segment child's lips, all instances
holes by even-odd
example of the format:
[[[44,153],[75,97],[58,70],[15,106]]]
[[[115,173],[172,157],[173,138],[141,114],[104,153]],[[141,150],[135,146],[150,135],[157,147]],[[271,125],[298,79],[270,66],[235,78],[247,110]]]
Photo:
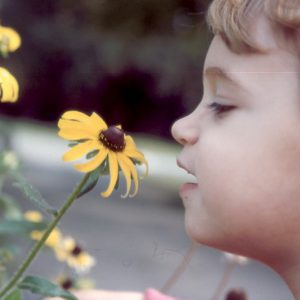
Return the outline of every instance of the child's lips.
[[[179,190],[179,193],[182,198],[185,198],[186,194],[198,188],[198,184],[196,183],[188,182],[183,184],[182,184]]]
[[[195,175],[184,165],[186,164],[182,163],[178,158],[177,160],[177,164],[178,166],[186,171],[188,172],[186,173],[193,175],[195,179],[195,182],[187,182],[181,185],[180,190],[179,188],[179,193],[182,198],[185,198],[186,194],[191,191],[197,188],[198,188],[198,184]]]

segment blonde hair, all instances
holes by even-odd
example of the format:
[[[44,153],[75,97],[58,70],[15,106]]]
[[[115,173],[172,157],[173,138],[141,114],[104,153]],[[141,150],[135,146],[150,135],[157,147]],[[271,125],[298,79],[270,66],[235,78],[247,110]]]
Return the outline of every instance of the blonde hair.
[[[300,53],[300,0],[213,0],[208,10],[207,19],[209,26],[214,34],[219,34],[230,48],[235,52],[239,53],[244,52],[263,52],[264,50],[253,41],[249,32],[249,26],[251,23],[251,18],[261,12],[265,14],[270,20],[272,25],[281,38],[286,42],[287,40],[293,44],[293,50],[296,50],[299,55]]]

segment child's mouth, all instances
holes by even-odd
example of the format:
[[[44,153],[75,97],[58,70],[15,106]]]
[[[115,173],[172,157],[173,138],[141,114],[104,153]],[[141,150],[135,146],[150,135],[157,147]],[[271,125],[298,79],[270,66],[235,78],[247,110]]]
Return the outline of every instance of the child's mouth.
[[[186,198],[188,192],[189,192],[197,188],[198,188],[198,183],[196,178],[194,174],[186,167],[185,166],[180,160],[177,160],[177,164],[179,167],[183,169],[189,174],[193,177],[191,182],[187,182],[181,185],[180,190],[179,188],[179,193],[180,195],[183,199]]]

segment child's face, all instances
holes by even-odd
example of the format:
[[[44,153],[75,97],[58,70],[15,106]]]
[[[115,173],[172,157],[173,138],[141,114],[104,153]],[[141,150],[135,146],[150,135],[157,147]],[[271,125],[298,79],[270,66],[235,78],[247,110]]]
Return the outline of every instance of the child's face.
[[[197,184],[183,184],[180,191],[186,210],[185,222],[187,231],[191,237],[201,243],[225,250],[250,256],[267,262],[270,257],[275,258],[273,253],[283,254],[293,249],[294,237],[299,236],[300,220],[300,104],[299,61],[297,57],[284,50],[280,50],[274,41],[274,37],[264,17],[260,17],[256,23],[260,26],[253,30],[254,37],[265,47],[275,48],[266,54],[235,54],[228,49],[220,37],[216,36],[213,40],[206,57],[204,71],[204,93],[202,101],[192,113],[174,124],[172,132],[176,140],[184,146],[178,158],[179,165],[195,175]],[[219,69],[227,73],[232,80],[227,78]]]

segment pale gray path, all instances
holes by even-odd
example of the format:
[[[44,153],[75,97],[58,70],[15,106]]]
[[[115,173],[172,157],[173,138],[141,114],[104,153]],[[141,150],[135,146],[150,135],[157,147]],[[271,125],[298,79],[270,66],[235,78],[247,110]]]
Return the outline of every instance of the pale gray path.
[[[153,153],[153,165],[162,169],[164,181],[149,179],[142,182],[138,197],[131,199],[120,199],[117,192],[109,200],[100,198],[100,193],[105,187],[107,183],[104,179],[91,193],[78,200],[64,218],[61,224],[62,230],[79,240],[97,258],[97,265],[93,268],[91,273],[96,280],[99,288],[123,290],[143,290],[148,287],[160,288],[177,265],[191,243],[184,232],[183,213],[176,191],[176,184],[163,184],[168,180],[165,173],[169,166],[163,164]],[[38,148],[33,151],[39,143],[38,135],[20,132],[15,136],[14,145],[24,160],[25,172],[31,182],[41,190],[44,196],[52,202],[54,206],[59,206],[80,178],[70,167],[65,168],[57,158],[52,159],[50,153],[64,150],[61,143],[46,133],[42,134],[49,143],[41,143],[44,148],[44,158]],[[188,270],[172,290],[171,294],[184,299],[203,300],[209,300],[216,285],[220,279],[225,265],[225,261],[222,253],[202,246],[197,252]],[[247,265],[239,268],[235,271],[228,287],[244,287],[248,292],[251,300],[292,300],[292,297],[284,283],[269,269],[255,262],[251,262]],[[44,253],[35,261],[30,271],[54,277],[62,268],[51,255]]]

